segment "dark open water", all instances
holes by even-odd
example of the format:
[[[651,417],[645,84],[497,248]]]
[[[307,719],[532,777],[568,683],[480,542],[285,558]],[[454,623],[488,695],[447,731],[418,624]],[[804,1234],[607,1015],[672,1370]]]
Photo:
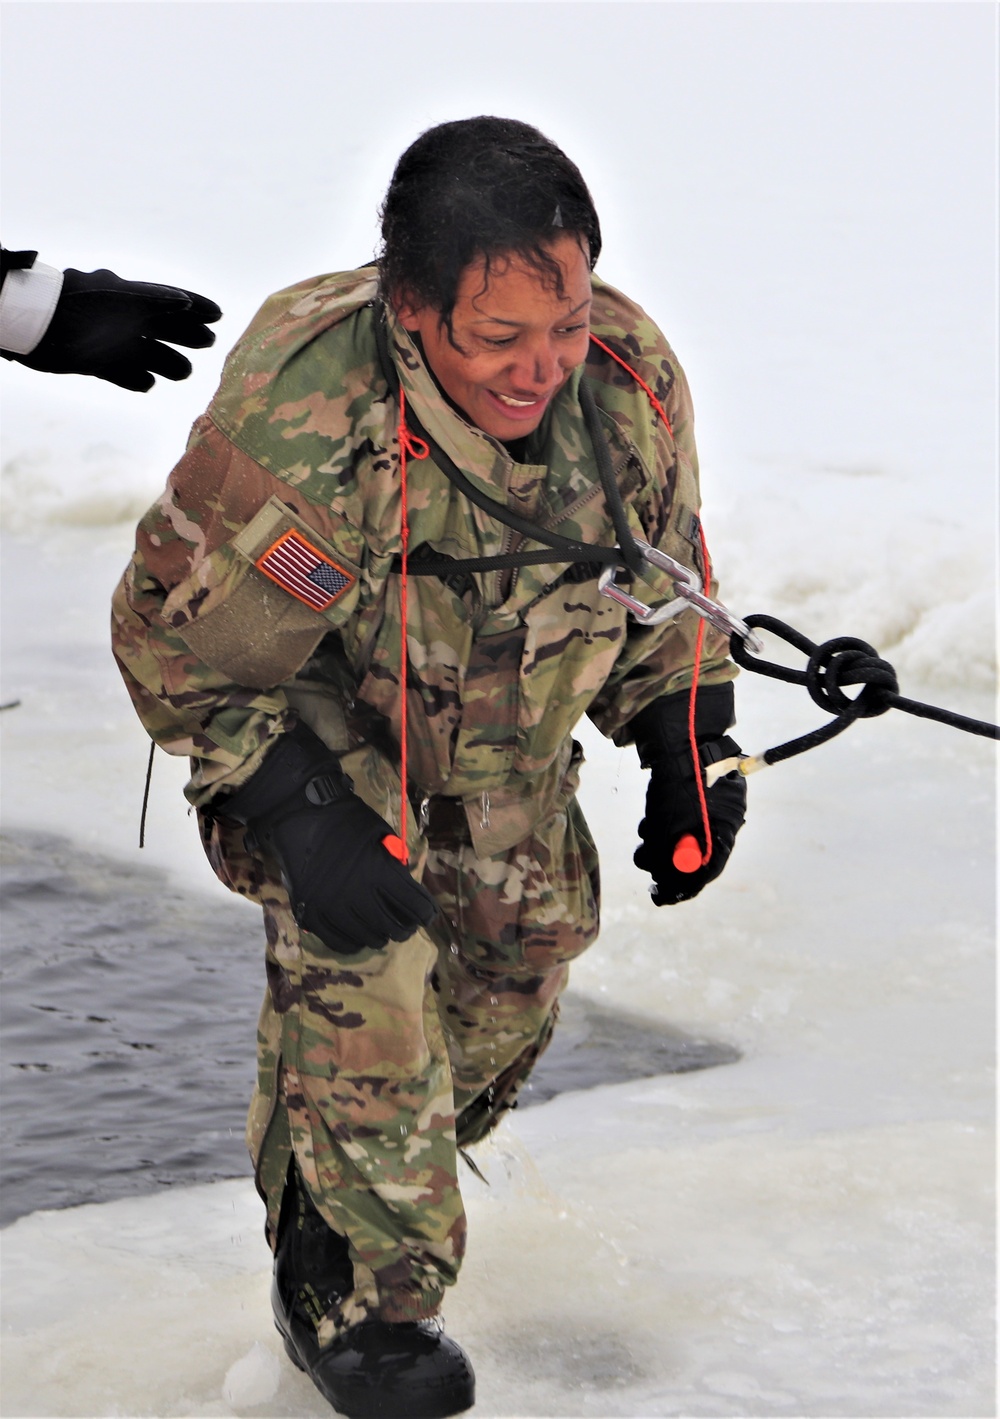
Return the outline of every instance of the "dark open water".
[[[250,1175],[242,1124],[253,1081],[255,1028],[262,988],[262,933],[258,910],[238,900],[179,892],[160,871],[100,857],[55,836],[7,832],[2,839],[0,984],[0,1226],[34,1210],[103,1201],[165,1187]],[[739,1055],[731,1046],[691,1037],[651,1020],[616,1013],[568,992],[556,1036],[522,1096],[521,1107],[547,1100],[559,1092],[733,1062]]]

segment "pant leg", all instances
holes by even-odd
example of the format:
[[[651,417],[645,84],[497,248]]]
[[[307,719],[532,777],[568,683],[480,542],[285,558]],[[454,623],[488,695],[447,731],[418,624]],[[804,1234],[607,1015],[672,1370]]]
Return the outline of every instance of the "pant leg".
[[[331,1320],[335,1328],[376,1312],[389,1321],[419,1319],[437,1312],[444,1288],[456,1281],[465,1245],[465,1214],[458,1186],[451,1073],[430,980],[437,952],[422,931],[381,951],[336,960],[311,934],[299,931],[286,908],[270,971],[270,999],[295,997],[281,1019],[281,1054],[277,1104],[304,1184],[327,1223],[347,1237],[355,1267],[355,1293]],[[283,944],[296,937],[296,961],[281,961]],[[280,916],[272,906],[268,915],[273,924]]]
[[[337,956],[297,925],[275,864],[246,853],[242,830],[216,822],[208,852],[224,881],[263,906],[266,935],[267,991],[258,1026],[258,1079],[248,1119],[248,1141],[260,1190],[267,1204],[269,1236],[274,1240],[289,1160],[292,1156],[313,1202],[329,1225],[347,1238],[355,1275],[354,1291],[317,1327],[322,1344],[338,1330],[374,1313],[396,1322],[435,1314],[445,1287],[456,1280],[465,1245],[465,1214],[458,1185],[452,1080],[432,979],[438,950],[423,932],[383,950]],[[344,757],[359,794],[393,822],[397,814],[390,801],[393,775],[372,751]]]
[[[578,804],[572,799],[515,848],[491,858],[477,858],[467,844],[428,852],[423,877],[442,909],[431,938],[423,933],[379,951],[338,958],[296,925],[277,871],[245,851],[241,830],[216,823],[208,850],[219,876],[265,909],[268,989],[258,1027],[258,1081],[248,1119],[248,1140],[273,1239],[291,1155],[327,1224],[348,1238],[355,1275],[355,1291],[318,1327],[321,1343],[343,1326],[376,1312],[393,1321],[434,1314],[444,1289],[457,1278],[465,1246],[465,1217],[456,1172],[456,1104],[462,1112],[462,1141],[472,1142],[489,1130],[549,1039],[569,964],[598,934],[597,855]],[[374,752],[344,759],[359,794],[392,821],[397,817],[390,798],[394,775]]]
[[[430,929],[439,946],[435,984],[452,1069],[459,1144],[473,1143],[486,1134],[512,1101],[553,1033],[560,994],[568,979],[570,961],[595,940],[599,925],[599,880],[597,852],[575,796],[536,828],[530,837],[505,853],[486,858],[476,857],[470,843],[430,846],[423,879],[442,910]]]

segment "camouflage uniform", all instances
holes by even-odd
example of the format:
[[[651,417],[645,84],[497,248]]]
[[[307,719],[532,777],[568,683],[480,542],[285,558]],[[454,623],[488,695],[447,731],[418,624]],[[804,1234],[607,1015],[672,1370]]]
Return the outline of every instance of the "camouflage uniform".
[[[431,928],[385,950],[339,958],[295,924],[276,864],[247,850],[242,829],[215,814],[217,795],[246,781],[276,737],[302,719],[341,757],[359,795],[396,827],[400,816],[400,577],[390,568],[402,545],[397,404],[380,369],[374,335],[375,270],[371,268],[311,280],[269,299],[229,358],[215,402],[195,424],[187,452],[138,529],[136,552],[114,598],[114,649],[140,718],[158,745],[193,762],[187,796],[198,809],[207,853],[221,880],[264,907],[268,988],[259,1023],[259,1074],[247,1130],[272,1236],[291,1154],[327,1223],[349,1238],[356,1289],[334,1313],[315,1316],[321,1340],[368,1312],[394,1321],[433,1314],[461,1264],[465,1222],[456,1175],[456,1148],[483,1136],[548,1041],[570,961],[597,936],[599,884],[595,848],[575,798],[581,756],[570,731],[585,711],[606,734],[626,743],[630,718],[654,698],[690,684],[696,619],[693,613],[644,629],[598,592],[596,579],[558,562],[510,571],[411,577],[408,614],[411,863],[442,908]],[[633,532],[689,565],[697,565],[697,468],[687,383],[662,335],[638,307],[596,278],[592,329],[636,368],[668,409],[672,436],[634,380],[594,346],[587,367]],[[389,344],[410,410],[478,488],[540,525],[584,542],[612,545],[615,537],[578,401],[580,370],[562,388],[516,463],[506,447],[464,421],[443,398],[409,335],[389,316]],[[460,493],[430,459],[408,462],[409,552],[470,559],[510,551],[517,537]],[[342,582],[333,603],[320,612],[283,590],[256,565],[285,533],[296,533],[340,570]],[[732,677],[721,638],[709,630],[702,673],[708,684]],[[672,597],[671,582],[654,570],[638,593],[652,603]]]

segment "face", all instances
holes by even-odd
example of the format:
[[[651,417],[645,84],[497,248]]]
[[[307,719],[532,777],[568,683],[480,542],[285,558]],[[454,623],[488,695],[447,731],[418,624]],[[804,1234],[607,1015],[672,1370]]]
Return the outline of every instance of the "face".
[[[420,335],[426,359],[441,389],[475,426],[499,440],[514,440],[532,432],[540,423],[553,397],[587,355],[591,293],[589,262],[576,237],[566,233],[545,247],[561,270],[563,297],[547,282],[547,273],[537,271],[515,255],[493,260],[488,279],[484,281],[485,259],[480,256],[460,276],[452,319],[453,345],[447,328],[436,309],[402,302],[396,314],[407,331]]]

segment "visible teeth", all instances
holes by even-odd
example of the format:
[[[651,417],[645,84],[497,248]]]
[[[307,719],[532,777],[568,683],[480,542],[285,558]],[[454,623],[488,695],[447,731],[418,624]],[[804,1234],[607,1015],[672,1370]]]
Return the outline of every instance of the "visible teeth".
[[[519,400],[501,393],[497,392],[496,397],[506,404],[513,407],[529,407],[539,402],[535,399]]]

